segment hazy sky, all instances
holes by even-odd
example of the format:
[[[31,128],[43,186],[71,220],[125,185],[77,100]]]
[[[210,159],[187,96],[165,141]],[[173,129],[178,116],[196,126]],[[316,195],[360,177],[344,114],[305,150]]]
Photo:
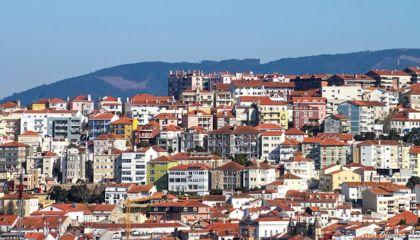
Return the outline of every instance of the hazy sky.
[[[420,32],[419,17],[420,1],[416,0],[397,1],[393,0],[333,0],[329,1],[317,0],[300,1],[296,0],[257,0],[253,1],[239,0],[192,0],[188,1],[174,0],[163,1],[119,0],[112,1],[102,0],[70,0],[66,1],[54,0],[0,0],[0,97],[38,85],[89,72],[110,66],[127,63],[156,60],[171,61],[198,61],[207,59],[216,60],[231,58],[259,58],[264,62],[285,57],[303,56],[324,53],[339,53],[363,50],[372,50],[390,48],[420,48]]]

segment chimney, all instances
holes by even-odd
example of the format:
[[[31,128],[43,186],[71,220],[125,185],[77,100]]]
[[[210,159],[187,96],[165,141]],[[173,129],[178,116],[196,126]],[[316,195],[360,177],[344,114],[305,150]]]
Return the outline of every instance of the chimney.
[[[91,102],[91,95],[89,93],[87,97],[89,102],[90,100]]]

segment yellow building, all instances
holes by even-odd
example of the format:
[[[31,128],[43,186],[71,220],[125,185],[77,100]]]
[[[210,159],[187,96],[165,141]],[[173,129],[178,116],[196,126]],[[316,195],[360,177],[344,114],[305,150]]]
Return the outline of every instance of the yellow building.
[[[155,185],[158,190],[163,189],[168,189],[168,170],[173,167],[179,165],[179,161],[178,161],[174,159],[169,156],[161,156],[148,162],[147,167],[148,176],[147,180],[147,184],[151,184]]]
[[[338,165],[334,165],[320,170],[320,185],[322,186],[322,190],[329,191],[335,190],[341,188],[341,184],[345,182],[357,182],[361,181],[361,176],[358,174],[352,171],[350,168],[344,167],[339,164]]]
[[[124,116],[117,120],[111,123],[111,131],[116,134],[118,135],[122,135],[127,139],[131,139],[132,133],[132,132],[138,128],[138,121],[136,118],[132,119]]]
[[[31,109],[34,110],[43,110],[47,108],[48,108],[49,99],[41,99],[37,101],[33,103],[32,102]]]
[[[258,109],[260,113],[260,122],[269,122],[274,123],[279,125],[284,129],[288,129],[288,106],[287,102],[283,102],[275,101],[268,99],[262,99],[262,100],[258,102]]]

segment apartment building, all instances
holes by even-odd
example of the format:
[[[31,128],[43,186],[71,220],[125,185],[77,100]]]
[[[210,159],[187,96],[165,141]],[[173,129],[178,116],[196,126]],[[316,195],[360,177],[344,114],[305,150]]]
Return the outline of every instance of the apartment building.
[[[117,163],[116,179],[120,183],[129,183],[146,184],[148,180],[147,177],[147,166],[148,162],[159,157],[167,154],[166,151],[160,148],[152,147],[146,147],[148,148],[135,149],[132,151],[128,151],[122,152],[121,157]]]
[[[411,81],[411,76],[407,73],[403,71],[399,70],[372,70],[365,74],[371,77],[376,80],[376,84],[381,87],[388,88],[392,88],[397,89],[404,88],[409,86]]]
[[[317,172],[315,170],[315,162],[311,159],[307,158],[303,156],[302,152],[296,151],[294,154],[293,158],[289,160],[282,161],[284,168],[284,172],[292,174],[304,179],[308,180],[312,178],[317,178],[318,176]]]
[[[116,98],[112,96],[106,96],[102,98],[101,98],[99,102],[99,110],[105,112],[118,113],[122,113],[123,107],[122,101],[120,97]]]
[[[318,126],[322,123],[326,116],[326,99],[322,97],[292,97],[293,107],[293,126],[296,128],[301,129],[305,126]]]
[[[200,195],[206,195],[209,193],[210,185],[210,178],[209,167],[205,165],[199,164],[190,164],[188,165],[180,165],[173,167],[169,169],[168,178],[168,190],[170,191],[186,193],[194,193]]]
[[[412,208],[412,203],[415,203],[415,193],[412,193],[410,189],[404,186],[396,185],[390,186],[383,186],[376,188],[372,188],[367,190],[362,193],[363,209],[373,211],[379,215],[381,219],[385,220],[398,214],[405,211],[410,211]]]
[[[261,133],[261,157],[264,161],[268,161],[271,164],[275,164],[279,162],[280,160],[280,146],[285,140],[285,135],[283,131],[265,131]]]
[[[211,91],[201,90],[197,89],[195,90],[186,90],[181,93],[180,97],[180,101],[188,106],[194,105],[198,105],[210,108],[214,106],[214,93]]]
[[[350,125],[350,133],[357,134],[371,132],[380,133],[383,129],[383,121],[387,117],[389,112],[389,108],[384,103],[375,101],[348,101],[343,103],[338,106],[338,113],[345,116],[349,119]]]
[[[337,114],[337,109],[338,105],[349,100],[362,100],[362,98],[363,90],[361,86],[347,86],[343,85],[345,86],[322,86],[320,92],[321,90],[321,96],[325,98],[326,100],[326,113],[327,115],[332,114]]]
[[[209,131],[213,130],[213,116],[208,112],[207,112],[200,110],[193,110],[191,111],[190,111],[186,114],[182,116],[182,126],[185,128],[199,127],[205,129],[203,130]]]
[[[328,85],[345,86],[360,86],[363,88],[372,87],[376,86],[376,80],[369,76],[362,74],[338,74],[331,76],[328,80]]]
[[[357,162],[365,166],[370,166],[374,167],[378,169],[399,169],[403,167],[403,146],[398,142],[394,140],[367,140],[356,145],[357,153],[354,155],[353,162]]]
[[[15,171],[19,172],[22,167],[25,167],[26,162],[26,170],[30,169],[27,163],[28,158],[32,153],[31,148],[27,145],[17,142],[10,142],[6,143],[0,145],[0,172],[15,172]]]
[[[85,95],[79,95],[70,100],[68,105],[70,110],[80,111],[84,116],[87,116],[94,111],[94,103],[91,98],[91,95],[83,96]]]
[[[250,159],[258,159],[260,156],[260,132],[253,127],[249,126],[226,126],[219,129],[209,132],[209,138],[208,145],[209,151],[218,153],[221,157],[226,158],[230,156],[235,156],[235,154],[242,154],[246,155]]]
[[[208,135],[206,130],[202,128],[197,126],[198,127],[192,127],[187,129],[181,133],[181,151],[185,152],[186,151],[193,149],[197,147],[203,147],[204,149],[208,149],[207,148]]]
[[[125,113],[128,117],[137,119],[139,125],[143,125],[148,124],[150,120],[160,113],[174,113],[177,111],[170,112],[170,110],[174,108],[174,102],[172,98],[168,96],[156,96],[148,94],[137,94],[128,99],[124,106]]]
[[[276,177],[276,168],[266,163],[257,161],[243,170],[243,185],[245,189],[249,190],[257,188],[260,188],[274,181]]]
[[[182,93],[186,90],[209,90],[209,80],[210,82],[209,76],[205,74],[201,71],[192,71],[188,72],[182,71],[177,71],[175,72],[170,72],[168,79],[168,96],[174,96],[175,99],[180,99]]]
[[[399,101],[399,92],[394,89],[373,88],[369,89],[367,89],[363,95],[363,99],[367,101],[375,101],[384,103],[388,107],[394,107],[398,105]]]
[[[62,181],[68,183],[75,183],[79,180],[83,180],[83,182],[86,178],[86,163],[88,159],[88,157],[85,151],[85,150],[74,147],[70,147],[72,148],[68,148],[65,156],[62,161]]]
[[[245,167],[233,161],[232,161],[211,170],[211,189],[220,189],[224,190],[231,191],[242,188],[242,174]]]
[[[162,190],[167,190],[168,188],[168,175],[169,169],[176,166],[180,164],[179,161],[175,159],[170,156],[161,156],[152,160],[147,163],[148,179],[147,184],[153,184],[157,189]]]
[[[92,115],[90,115],[88,119],[89,132],[89,136],[92,140],[93,139],[100,135],[104,133],[108,133],[110,130],[110,123],[119,119],[119,116],[115,114],[106,112],[107,113],[100,113]]]

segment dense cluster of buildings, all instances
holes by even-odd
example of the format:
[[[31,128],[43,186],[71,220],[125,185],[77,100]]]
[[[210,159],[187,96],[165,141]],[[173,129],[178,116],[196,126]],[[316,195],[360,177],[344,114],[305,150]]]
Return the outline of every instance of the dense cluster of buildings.
[[[373,70],[363,74],[329,74],[295,75],[188,71],[170,72],[168,79],[168,96],[138,94],[126,99],[108,96],[95,100],[88,94],[67,99],[55,98],[38,99],[26,106],[17,101],[0,102],[0,239],[196,239],[419,239],[420,233],[418,217],[420,210],[420,162],[420,111],[420,67],[412,67],[402,70]],[[57,185],[65,188],[83,184],[103,188],[103,204],[60,202],[52,200],[51,193]]]

